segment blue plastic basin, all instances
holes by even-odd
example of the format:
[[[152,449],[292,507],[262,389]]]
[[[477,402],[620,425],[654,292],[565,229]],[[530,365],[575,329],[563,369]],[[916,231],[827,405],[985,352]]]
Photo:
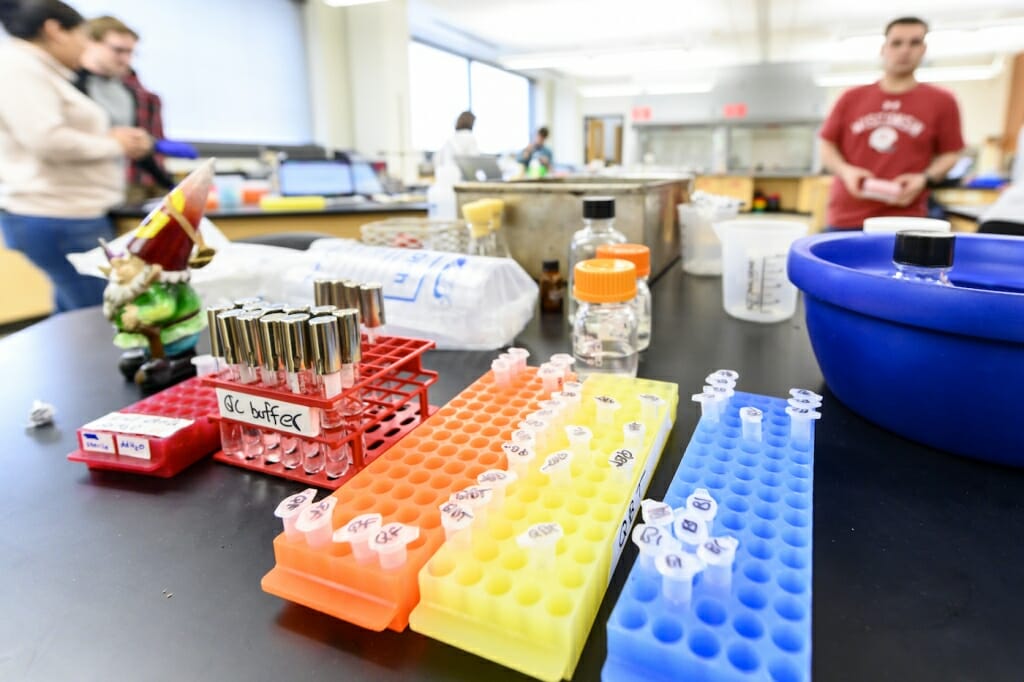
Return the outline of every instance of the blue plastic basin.
[[[892,279],[893,234],[818,234],[795,242],[789,254],[788,271],[791,281],[805,293],[807,328],[815,355],[830,389],[840,401],[872,422],[910,439],[957,454],[1024,467],[1024,424],[1017,401],[1024,386],[1024,238],[958,234],[954,266],[950,273],[955,288]]]

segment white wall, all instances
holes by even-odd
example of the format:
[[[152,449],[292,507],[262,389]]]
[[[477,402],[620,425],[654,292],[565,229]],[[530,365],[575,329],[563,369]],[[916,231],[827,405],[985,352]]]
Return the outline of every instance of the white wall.
[[[351,94],[349,53],[347,43],[347,18],[346,9],[328,6],[322,2],[314,1],[305,3],[306,59],[309,77],[314,140],[329,149],[345,149],[354,147]]]
[[[233,142],[307,143],[314,138],[303,39],[302,8],[290,0],[174,0],[170,2],[140,2],[136,0],[72,0],[72,4],[87,18],[111,13],[141,34],[141,42],[134,62],[144,85],[162,96],[166,135],[179,139]]]
[[[584,132],[582,99],[579,95],[576,81],[568,78],[559,78],[552,81],[552,108],[547,122],[538,120],[537,126],[548,124],[550,131],[549,145],[555,158],[555,164],[583,165],[584,159]]]

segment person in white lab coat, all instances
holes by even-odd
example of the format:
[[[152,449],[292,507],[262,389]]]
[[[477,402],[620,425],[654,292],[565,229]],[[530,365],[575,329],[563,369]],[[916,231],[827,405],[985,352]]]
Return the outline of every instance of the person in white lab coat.
[[[472,131],[476,118],[472,112],[464,111],[458,116],[455,126],[455,132],[434,156],[434,169],[444,166],[454,166],[456,156],[479,156],[478,146]]]

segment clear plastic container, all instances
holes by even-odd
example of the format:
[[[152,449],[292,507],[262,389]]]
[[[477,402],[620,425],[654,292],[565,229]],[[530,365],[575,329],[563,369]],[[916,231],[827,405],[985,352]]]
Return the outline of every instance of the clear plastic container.
[[[723,306],[728,314],[739,319],[764,323],[779,322],[792,317],[796,310],[797,288],[788,280],[786,267],[788,251],[793,241],[807,233],[808,224],[792,221],[760,220],[737,220],[715,223],[714,229],[722,244],[723,254]]]
[[[638,321],[634,304],[637,288],[636,268],[631,262],[618,259],[590,259],[577,264],[575,268],[573,299],[577,301],[578,307],[573,326],[572,339],[575,372],[581,379],[591,374],[611,374],[635,377],[638,369]]]
[[[695,275],[714,276],[722,274],[722,251],[721,244],[713,229],[714,223],[737,218],[739,203],[728,200],[732,203],[702,203],[680,204],[677,208],[681,233],[682,256],[681,265],[684,272]]]
[[[628,242],[627,237],[614,228],[615,202],[614,197],[583,197],[583,228],[574,233],[570,245],[568,261],[569,290],[573,292],[575,267],[580,262],[595,258],[598,246],[605,244],[619,244]],[[576,302],[574,297],[570,297],[567,308],[568,322],[572,326],[576,310]]]
[[[613,244],[599,246],[597,250],[597,258],[616,258],[632,262],[637,270],[637,288],[634,305],[638,321],[638,350],[643,351],[649,348],[652,328],[652,297],[648,282],[650,271],[650,248],[641,244]]]

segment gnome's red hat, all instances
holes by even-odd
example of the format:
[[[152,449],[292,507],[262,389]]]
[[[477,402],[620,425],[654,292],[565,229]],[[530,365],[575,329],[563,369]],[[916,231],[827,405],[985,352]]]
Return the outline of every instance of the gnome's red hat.
[[[159,264],[167,273],[188,270],[190,255],[194,246],[202,241],[199,232],[199,224],[204,214],[208,195],[213,179],[213,160],[211,159],[191,173],[165,197],[162,203],[148,215],[136,229],[127,245],[127,251],[150,264]]]

